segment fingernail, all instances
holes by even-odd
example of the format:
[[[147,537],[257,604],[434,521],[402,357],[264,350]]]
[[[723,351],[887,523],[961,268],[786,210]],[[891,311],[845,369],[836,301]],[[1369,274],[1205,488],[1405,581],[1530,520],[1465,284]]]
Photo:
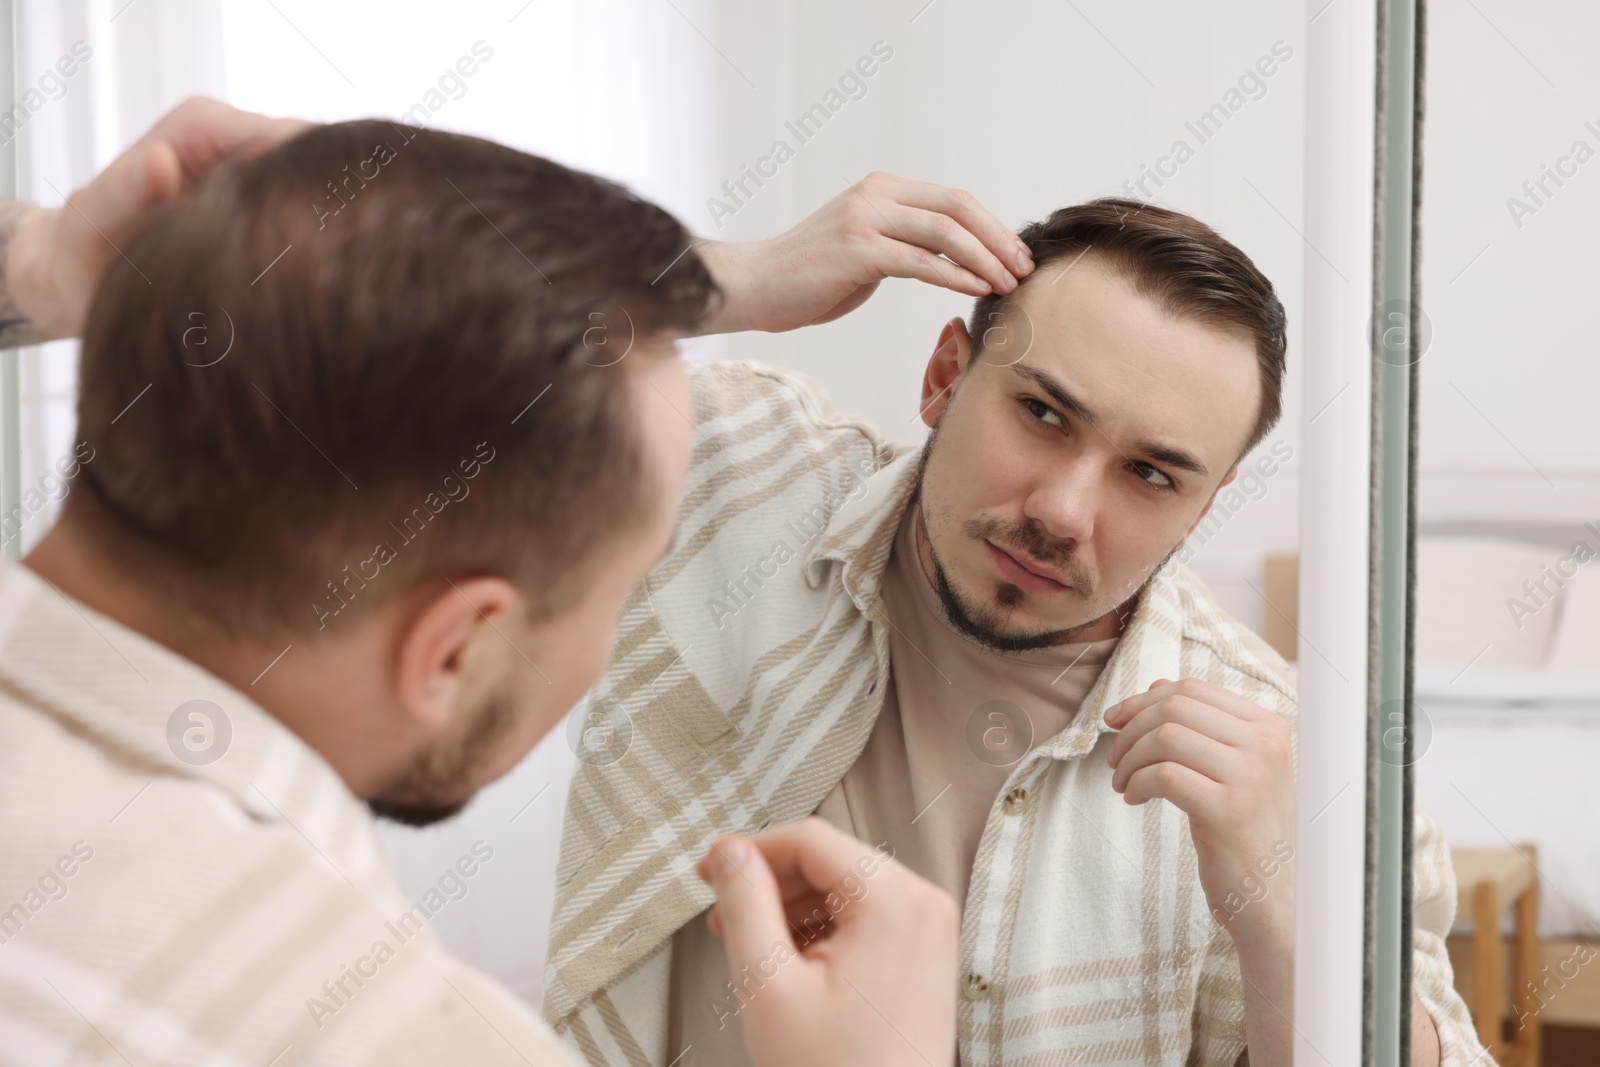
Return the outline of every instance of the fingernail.
[[[1034,266],[1034,262],[1029,252],[1025,246],[1019,247],[1016,261],[1019,271],[1025,274],[1032,270]]]
[[[1005,283],[1005,291],[1009,292],[1014,290],[1018,284],[1017,278],[1008,271],[1004,271],[1003,275]]]

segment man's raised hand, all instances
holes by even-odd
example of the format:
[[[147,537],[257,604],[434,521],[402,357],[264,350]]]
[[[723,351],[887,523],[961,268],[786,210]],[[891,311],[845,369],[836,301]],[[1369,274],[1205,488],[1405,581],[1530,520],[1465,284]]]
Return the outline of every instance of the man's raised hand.
[[[696,247],[727,298],[704,328],[707,333],[758,330],[776,332],[832,321],[862,305],[885,278],[913,278],[972,296],[1011,292],[1034,267],[1024,242],[968,192],[875,171],[851,185],[789,231],[767,240],[743,244],[703,242]]]
[[[14,235],[1,249],[12,330],[9,343],[28,343],[81,334],[91,297],[107,264],[121,246],[159,207],[187,193],[202,174],[225,157],[259,153],[308,127],[302,120],[272,118],[236,109],[218,100],[198,96],[187,99],[158,120],[150,130],[84,186],[71,193],[62,208],[46,209],[25,205],[7,205],[16,214]]]
[[[959,912],[949,895],[896,862],[813,816],[748,838],[729,836],[718,839],[697,868],[718,894],[709,925],[726,943],[746,1046],[758,1067],[828,1064],[834,1067],[942,1067],[954,1061]]]

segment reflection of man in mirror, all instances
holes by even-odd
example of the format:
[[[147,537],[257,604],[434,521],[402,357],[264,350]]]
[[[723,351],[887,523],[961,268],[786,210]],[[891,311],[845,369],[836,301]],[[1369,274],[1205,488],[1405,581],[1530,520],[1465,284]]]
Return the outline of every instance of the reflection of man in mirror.
[[[1286,316],[1272,285],[1240,250],[1194,218],[1131,201],[1103,200],[1062,209],[1019,232],[1029,257],[939,332],[920,390],[926,444],[897,446],[857,419],[836,415],[814,384],[795,374],[744,363],[693,367],[697,445],[675,549],[622,611],[616,659],[598,691],[640,724],[627,760],[580,768],[570,796],[548,974],[546,1015],[596,1063],[669,1062],[692,1047],[700,1062],[744,1062],[723,951],[698,914],[710,901],[682,868],[714,836],[815,813],[867,842],[886,841],[900,860],[949,891],[963,908],[959,1036],[962,1062],[998,1064],[1055,1055],[1101,1063],[1113,1048],[1140,1049],[1146,1063],[1288,1062],[1292,1034],[1295,678],[1278,653],[1224,610],[1175,554],[1280,419]],[[1415,1063],[1462,1062],[1479,1050],[1443,946],[1453,902],[1443,841],[1424,818],[1417,839]],[[983,233],[991,217],[950,191],[875,174],[860,191],[905,233],[932,209]],[[751,576],[804,514],[823,509],[827,528],[787,566]],[[940,227],[949,259],[982,274],[986,254],[972,235]],[[1024,743],[996,756],[995,707],[1020,708],[1004,735]],[[706,603],[732,597],[738,620],[724,629]],[[825,210],[847,229],[854,191]],[[866,463],[868,492],[852,481]]]

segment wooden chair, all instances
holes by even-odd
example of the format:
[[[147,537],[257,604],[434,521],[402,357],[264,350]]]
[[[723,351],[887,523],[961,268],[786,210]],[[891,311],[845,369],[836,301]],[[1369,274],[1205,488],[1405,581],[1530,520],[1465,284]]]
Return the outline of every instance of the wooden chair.
[[[1538,877],[1533,846],[1524,846],[1519,850],[1452,849],[1458,896],[1457,914],[1472,916],[1473,989],[1462,991],[1474,1016],[1479,1038],[1501,1067],[1535,1067],[1539,1066],[1543,1006],[1533,982],[1542,965],[1538,933]],[[1514,909],[1514,931],[1511,950],[1511,1003],[1513,1010],[1512,1040],[1505,1040],[1501,916],[1508,909]]]

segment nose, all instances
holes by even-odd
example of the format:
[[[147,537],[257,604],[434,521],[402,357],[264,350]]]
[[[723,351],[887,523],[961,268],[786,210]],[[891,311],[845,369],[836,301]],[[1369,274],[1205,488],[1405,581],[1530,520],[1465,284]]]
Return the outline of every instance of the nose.
[[[1053,540],[1075,542],[1080,548],[1090,543],[1093,535],[1100,496],[1103,468],[1098,459],[1086,454],[1079,454],[1052,466],[1045,477],[1041,478],[1025,503],[1025,514],[1040,525]]]

